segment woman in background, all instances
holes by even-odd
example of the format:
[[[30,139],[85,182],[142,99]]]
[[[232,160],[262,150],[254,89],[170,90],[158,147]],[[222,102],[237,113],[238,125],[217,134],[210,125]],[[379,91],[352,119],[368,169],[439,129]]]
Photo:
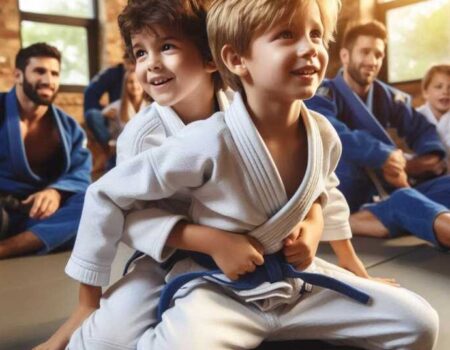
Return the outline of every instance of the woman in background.
[[[115,150],[116,140],[128,121],[141,110],[148,105],[149,101],[137,79],[135,71],[127,71],[124,77],[122,89],[121,98],[111,103],[102,110],[102,115],[109,120],[108,126],[110,137],[108,144],[108,149],[109,157],[104,170],[108,170],[115,166]]]

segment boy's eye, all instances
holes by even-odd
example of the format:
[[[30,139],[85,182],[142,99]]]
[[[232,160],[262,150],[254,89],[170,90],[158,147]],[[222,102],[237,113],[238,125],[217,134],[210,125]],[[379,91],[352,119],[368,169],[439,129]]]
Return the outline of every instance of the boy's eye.
[[[140,49],[138,51],[137,49],[134,53],[136,59],[141,57],[145,55],[145,51]]]
[[[277,37],[275,38],[280,39],[292,39],[294,36],[292,32],[293,31],[286,30],[281,32],[277,35]]]
[[[172,44],[166,43],[165,45],[164,43],[161,49],[163,51],[167,51],[173,49],[175,46]]]
[[[321,30],[315,29],[317,30],[312,30],[310,34],[311,38],[317,39],[321,39],[323,38],[323,34]]]

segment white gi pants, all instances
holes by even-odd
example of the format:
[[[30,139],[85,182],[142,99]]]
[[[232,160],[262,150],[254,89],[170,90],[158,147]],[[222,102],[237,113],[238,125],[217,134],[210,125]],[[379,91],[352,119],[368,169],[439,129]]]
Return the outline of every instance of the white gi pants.
[[[183,298],[176,299],[174,306],[164,313],[162,322],[155,327],[148,329],[138,343],[137,350],[206,350],[255,349],[264,339],[271,340],[317,339],[337,344],[345,344],[366,349],[388,349],[431,350],[436,342],[439,324],[437,313],[422,297],[402,288],[393,287],[358,277],[330,264],[330,268],[334,269],[333,277],[358,288],[370,295],[373,299],[369,305],[364,305],[331,290],[314,287],[312,293],[306,294],[293,304],[278,308],[270,312],[262,312],[254,306],[243,303],[228,294],[220,287],[211,283],[198,286]]]
[[[156,311],[160,293],[164,283],[165,271],[159,268],[158,264],[148,257],[136,260],[134,269],[109,288],[101,299],[100,308],[90,315],[72,336],[66,349],[75,350],[127,350],[136,349],[137,342],[144,332],[156,322]]]

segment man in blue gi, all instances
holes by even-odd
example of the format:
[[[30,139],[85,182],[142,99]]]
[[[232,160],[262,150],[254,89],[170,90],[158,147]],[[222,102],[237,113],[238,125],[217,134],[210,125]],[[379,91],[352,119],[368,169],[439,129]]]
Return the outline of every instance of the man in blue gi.
[[[20,50],[16,56],[15,85],[9,92],[0,94],[0,259],[34,252],[42,254],[60,248],[66,247],[73,243],[77,230],[82,209],[85,191],[90,182],[91,156],[85,146],[86,142],[84,134],[77,122],[52,104],[59,87],[61,54],[57,49],[44,43],[37,43]]]
[[[306,102],[308,107],[325,115],[335,127],[343,144],[343,155],[336,172],[341,182],[340,189],[344,194],[352,212],[350,220],[354,234],[382,237],[394,236],[403,232],[408,232],[442,247],[450,247],[450,177],[446,176],[445,151],[434,126],[412,108],[410,96],[376,79],[381,67],[385,52],[387,34],[384,25],[376,21],[366,23],[358,23],[349,28],[344,35],[340,56],[343,68],[334,79],[324,81],[314,98]],[[413,154],[404,154],[389,133],[393,130],[404,139]]]
[[[110,144],[111,136],[108,119],[102,113],[103,107],[100,102],[103,95],[106,94],[110,103],[120,99],[123,86],[123,79],[126,71],[134,68],[128,58],[124,55],[124,63],[117,64],[98,73],[91,81],[84,91],[84,114],[86,126],[92,133],[94,138],[102,148],[103,153],[96,154],[102,158],[106,158],[99,163],[106,162],[105,168],[107,169],[115,165],[115,148]]]

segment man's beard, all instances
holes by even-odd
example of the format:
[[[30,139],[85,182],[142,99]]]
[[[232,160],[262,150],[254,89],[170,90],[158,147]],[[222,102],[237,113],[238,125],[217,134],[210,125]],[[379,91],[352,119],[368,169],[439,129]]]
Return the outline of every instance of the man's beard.
[[[376,77],[364,77],[360,72],[360,71],[357,66],[353,64],[352,65],[351,61],[347,68],[348,73],[355,82],[359,85],[363,87],[367,86],[371,84],[375,78]]]
[[[33,102],[37,105],[48,105],[52,104],[52,103],[56,97],[57,91],[54,91],[53,95],[49,97],[43,97],[38,94],[38,90],[40,86],[45,85],[43,84],[36,84],[36,86],[33,86],[26,78],[24,74],[23,86],[23,90],[26,96]]]

